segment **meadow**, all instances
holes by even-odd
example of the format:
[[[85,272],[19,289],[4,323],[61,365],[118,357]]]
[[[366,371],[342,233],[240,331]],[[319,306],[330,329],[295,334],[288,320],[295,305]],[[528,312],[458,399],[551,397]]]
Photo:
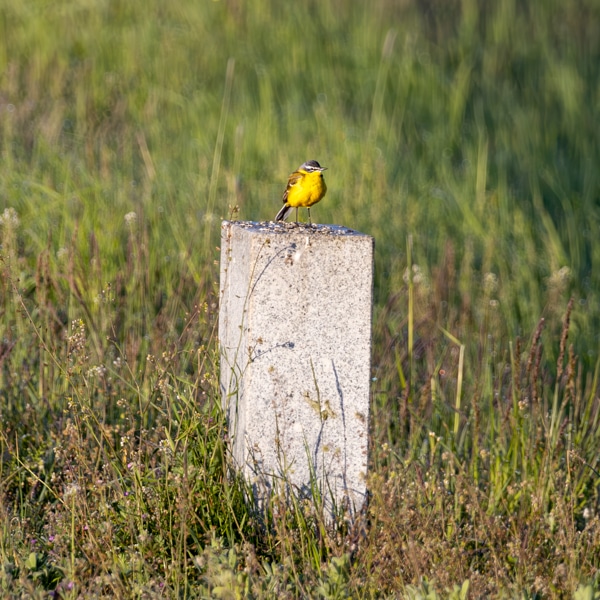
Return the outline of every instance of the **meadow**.
[[[380,0],[218,1],[0,0],[0,594],[7,598],[506,598],[600,598],[600,242],[600,6],[597,1]],[[284,506],[274,497],[267,521],[259,521],[244,501],[244,484],[228,474],[226,425],[220,408],[217,331],[221,219],[268,220],[275,217],[288,174],[307,158],[327,166],[328,196],[311,211],[314,222],[340,224],[374,236],[376,244],[369,507],[355,525],[326,526],[315,502]]]

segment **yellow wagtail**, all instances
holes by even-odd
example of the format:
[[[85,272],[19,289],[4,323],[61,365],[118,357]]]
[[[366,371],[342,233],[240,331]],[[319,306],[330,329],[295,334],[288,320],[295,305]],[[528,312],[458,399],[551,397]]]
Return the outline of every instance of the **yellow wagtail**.
[[[286,189],[283,195],[283,206],[276,216],[275,221],[285,220],[294,207],[296,210],[296,223],[298,223],[298,208],[301,207],[307,208],[309,224],[311,224],[310,211],[310,207],[320,201],[325,195],[327,189],[322,172],[327,169],[321,166],[316,160],[310,160],[305,162],[293,173],[289,176]]]

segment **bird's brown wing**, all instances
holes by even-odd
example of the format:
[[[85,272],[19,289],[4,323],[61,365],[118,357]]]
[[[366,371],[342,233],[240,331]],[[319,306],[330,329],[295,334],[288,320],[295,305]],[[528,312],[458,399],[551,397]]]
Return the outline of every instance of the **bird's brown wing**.
[[[283,203],[285,204],[287,201],[289,190],[294,186],[298,184],[303,175],[297,172],[294,172],[289,176],[287,184],[286,189],[283,195]]]

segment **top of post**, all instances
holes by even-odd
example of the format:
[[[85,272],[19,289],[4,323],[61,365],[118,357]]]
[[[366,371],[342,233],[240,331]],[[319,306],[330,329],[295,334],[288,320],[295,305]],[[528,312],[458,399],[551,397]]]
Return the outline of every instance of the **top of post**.
[[[257,233],[270,233],[278,235],[295,234],[343,237],[372,237],[357,231],[343,226],[327,224],[313,224],[278,221],[263,221],[259,222],[249,221],[232,221],[224,220],[221,227],[238,227],[242,229]]]

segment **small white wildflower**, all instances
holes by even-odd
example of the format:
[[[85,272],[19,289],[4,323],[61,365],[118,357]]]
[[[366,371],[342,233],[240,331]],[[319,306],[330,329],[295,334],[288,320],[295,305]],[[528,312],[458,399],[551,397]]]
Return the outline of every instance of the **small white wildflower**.
[[[495,273],[489,272],[484,275],[483,280],[483,284],[484,290],[486,294],[491,295],[497,291],[498,287],[498,277]]]
[[[107,369],[104,365],[100,365],[98,366],[92,367],[92,368],[88,370],[88,377],[102,377],[107,373]]]
[[[558,287],[562,288],[571,278],[571,271],[569,267],[563,265],[558,271],[554,271],[551,275],[549,279],[549,285],[552,287]]]
[[[413,284],[426,288],[430,287],[429,286],[429,281],[426,275],[418,264],[413,264],[411,268],[405,269],[403,276],[403,281],[407,284],[411,278]]]
[[[64,492],[64,497],[66,498],[70,496],[75,495],[80,491],[80,486],[76,484],[71,484],[66,487],[66,488]]]
[[[159,450],[164,454],[167,456],[172,456],[173,454],[173,450],[168,440],[164,439],[162,439],[159,443]]]
[[[128,213],[124,216],[124,217],[126,225],[131,228],[134,228],[137,222],[137,213],[133,211],[132,211]]]
[[[7,207],[0,216],[0,225],[7,227],[16,228],[20,224],[20,220],[18,215],[15,209],[11,207]]]

